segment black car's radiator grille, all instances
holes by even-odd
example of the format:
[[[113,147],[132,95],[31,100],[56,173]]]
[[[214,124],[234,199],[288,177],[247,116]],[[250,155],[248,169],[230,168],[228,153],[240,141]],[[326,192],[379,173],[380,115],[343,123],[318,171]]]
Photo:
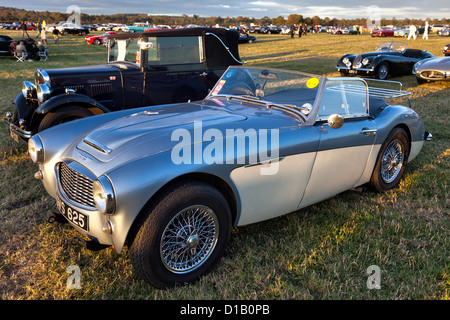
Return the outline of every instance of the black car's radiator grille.
[[[357,55],[354,60],[353,63],[353,68],[358,68],[360,67],[359,63],[360,64],[362,60],[362,56],[361,55]]]
[[[64,163],[60,163],[59,168],[59,176],[60,184],[63,190],[68,197],[72,200],[83,205],[95,208],[95,203],[93,199],[93,181],[85,176],[74,170]]]

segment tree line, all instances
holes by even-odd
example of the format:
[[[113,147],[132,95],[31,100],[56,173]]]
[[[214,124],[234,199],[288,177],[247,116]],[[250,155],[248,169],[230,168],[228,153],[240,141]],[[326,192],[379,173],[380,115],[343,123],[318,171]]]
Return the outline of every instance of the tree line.
[[[223,26],[240,25],[280,25],[305,24],[310,25],[341,26],[364,25],[368,24],[366,18],[346,19],[329,18],[329,17],[322,18],[318,16],[310,17],[304,17],[300,14],[291,14],[287,18],[280,16],[272,18],[267,16],[260,18],[245,17],[241,16],[235,17],[201,17],[195,14],[191,16],[185,14],[180,16],[150,16],[146,14],[124,14],[102,15],[92,15],[81,13],[81,22],[84,24],[102,24],[107,23],[130,24],[137,22],[146,22],[157,25],[187,25],[191,24],[200,25],[219,25]],[[44,11],[36,11],[6,7],[0,7],[0,22],[7,23],[26,21],[38,22],[44,20],[48,23],[57,23],[61,21],[66,21],[71,14],[67,13]],[[389,19],[385,18],[381,18],[381,26],[390,25],[423,25],[428,20],[430,25],[437,24],[449,24],[450,20],[446,18],[441,19],[411,19],[407,18],[403,19],[397,19],[394,17]]]

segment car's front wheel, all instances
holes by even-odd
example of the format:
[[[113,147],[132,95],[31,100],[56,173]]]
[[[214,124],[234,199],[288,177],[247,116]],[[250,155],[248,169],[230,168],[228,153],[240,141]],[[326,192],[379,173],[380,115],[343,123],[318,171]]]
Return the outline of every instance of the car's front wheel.
[[[375,192],[384,192],[394,188],[399,184],[404,172],[409,154],[410,148],[410,144],[408,136],[402,128],[396,127],[389,135],[381,147],[372,176],[370,181],[370,185]]]
[[[390,69],[388,64],[384,62],[380,64],[377,70],[377,75],[378,79],[382,80],[386,80],[388,78]]]
[[[74,105],[69,105],[64,107],[63,107],[47,114],[43,118],[39,125],[38,131],[41,131],[50,127],[63,123],[83,118],[88,117],[94,114],[86,108],[80,106]]]
[[[136,232],[129,251],[131,262],[135,271],[139,277],[157,288],[165,288],[193,282],[210,271],[216,264],[222,256],[231,233],[231,216],[228,204],[224,197],[217,189],[203,182],[183,182],[172,187],[159,197],[153,205],[146,208],[137,222]]]

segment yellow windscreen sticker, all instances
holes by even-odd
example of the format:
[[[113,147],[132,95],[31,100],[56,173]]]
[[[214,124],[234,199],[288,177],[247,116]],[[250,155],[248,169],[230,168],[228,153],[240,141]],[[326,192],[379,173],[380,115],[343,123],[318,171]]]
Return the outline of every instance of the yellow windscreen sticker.
[[[307,82],[306,84],[308,88],[315,88],[319,83],[319,79],[314,77],[315,78],[310,78]]]

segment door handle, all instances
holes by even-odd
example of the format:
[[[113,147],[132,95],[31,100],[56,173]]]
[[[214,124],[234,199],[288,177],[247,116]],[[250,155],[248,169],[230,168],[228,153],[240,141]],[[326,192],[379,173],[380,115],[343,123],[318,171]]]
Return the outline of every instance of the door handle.
[[[371,135],[375,136],[377,132],[377,129],[373,129],[363,128],[361,132],[362,134],[367,135]]]
[[[199,76],[207,76],[208,73],[206,72],[202,72],[204,73],[199,74]]]

